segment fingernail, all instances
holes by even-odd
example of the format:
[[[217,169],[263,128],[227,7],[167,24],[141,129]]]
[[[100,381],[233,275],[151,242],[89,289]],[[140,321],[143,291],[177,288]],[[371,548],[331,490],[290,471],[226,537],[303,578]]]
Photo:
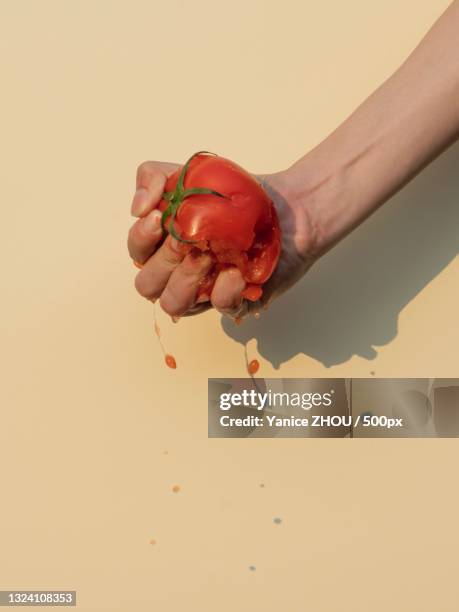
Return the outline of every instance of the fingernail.
[[[131,214],[136,217],[141,217],[148,209],[150,199],[148,189],[141,187],[136,190],[133,200],[131,210]]]
[[[155,209],[142,220],[142,225],[145,232],[149,234],[157,234],[158,230],[160,227],[160,223],[162,214],[159,210]]]

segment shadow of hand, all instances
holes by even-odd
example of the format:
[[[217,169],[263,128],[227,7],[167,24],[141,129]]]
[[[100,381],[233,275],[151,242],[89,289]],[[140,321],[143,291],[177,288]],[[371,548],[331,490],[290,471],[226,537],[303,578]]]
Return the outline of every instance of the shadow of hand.
[[[355,354],[372,360],[377,354],[375,347],[387,344],[396,336],[399,312],[452,261],[459,251],[459,144],[445,153],[356,230],[317,262],[296,285],[274,302],[258,321],[249,317],[241,327],[236,327],[231,320],[222,319],[222,326],[226,334],[242,344],[256,337],[260,354],[277,368],[284,362],[299,354],[306,354],[329,366],[345,362]],[[266,299],[282,292],[298,280],[313,262],[299,257],[297,253],[286,251],[279,268],[266,287]],[[278,208],[282,228],[290,240],[296,236],[296,216],[282,206]]]

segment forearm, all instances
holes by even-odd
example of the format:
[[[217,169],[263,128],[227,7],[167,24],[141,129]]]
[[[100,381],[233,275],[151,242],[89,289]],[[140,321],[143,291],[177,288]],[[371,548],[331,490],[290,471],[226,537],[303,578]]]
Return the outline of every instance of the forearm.
[[[316,250],[323,253],[361,222],[459,136],[459,0],[456,0],[437,22],[400,69],[366,100],[342,125],[317,147],[281,175],[279,187],[287,198],[303,202],[316,233]]]

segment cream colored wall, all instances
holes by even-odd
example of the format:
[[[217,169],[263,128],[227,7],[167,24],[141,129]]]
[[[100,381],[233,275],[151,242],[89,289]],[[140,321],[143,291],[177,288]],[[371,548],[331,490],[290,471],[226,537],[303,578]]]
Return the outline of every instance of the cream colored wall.
[[[279,611],[456,611],[457,493],[458,446],[454,440],[207,440],[207,377],[245,376],[242,340],[248,339],[250,355],[260,354],[262,376],[458,376],[458,217],[457,146],[447,153],[310,273],[310,278],[260,318],[236,329],[211,312],[175,326],[161,316],[165,342],[180,364],[176,373],[165,369],[152,330],[152,309],[133,290],[134,271],[125,248],[135,167],[144,158],[183,162],[194,150],[207,149],[234,159],[255,173],[283,169],[322,139],[398,66],[448,4],[446,0],[331,1],[120,1],[0,0],[1,101],[2,316],[0,588],[77,588],[81,611]]]

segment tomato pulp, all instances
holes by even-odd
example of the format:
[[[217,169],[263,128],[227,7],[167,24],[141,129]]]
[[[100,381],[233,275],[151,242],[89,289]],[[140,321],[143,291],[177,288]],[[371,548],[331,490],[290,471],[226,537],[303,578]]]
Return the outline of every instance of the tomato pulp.
[[[179,241],[180,247],[185,252],[206,252],[212,257],[213,265],[205,277],[201,280],[196,298],[209,299],[216,277],[221,270],[233,266],[239,269],[246,283],[242,296],[249,300],[256,301],[262,296],[262,286],[271,276],[279,259],[281,247],[281,237],[277,214],[272,201],[256,179],[237,164],[225,158],[206,152],[199,152],[194,155],[180,168],[168,178],[159,208],[163,213],[162,226]]]

